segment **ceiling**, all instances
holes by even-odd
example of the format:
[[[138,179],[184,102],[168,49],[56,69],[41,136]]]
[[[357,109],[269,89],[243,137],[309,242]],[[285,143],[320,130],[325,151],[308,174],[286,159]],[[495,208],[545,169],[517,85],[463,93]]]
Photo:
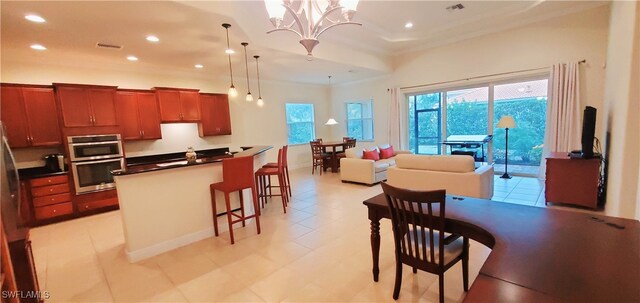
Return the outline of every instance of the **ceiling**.
[[[75,66],[110,67],[125,71],[134,70],[174,71],[202,76],[219,76],[228,74],[228,62],[224,52],[227,43],[221,23],[231,23],[230,36],[232,46],[237,52],[231,56],[235,75],[245,76],[244,56],[240,42],[249,41],[248,56],[260,55],[261,79],[326,84],[331,74],[334,83],[352,81],[386,75],[392,71],[391,63],[394,56],[503,30],[600,5],[607,2],[573,1],[375,1],[361,0],[354,21],[361,22],[364,26],[346,25],[329,30],[319,38],[321,42],[314,50],[314,60],[309,62],[296,34],[280,32],[265,34],[271,27],[263,1],[5,1],[1,1],[1,42],[2,60],[42,62],[60,62]],[[47,23],[37,24],[25,20],[24,16],[30,12],[46,18]],[[98,41],[124,46],[122,50],[99,49],[95,46]],[[466,9],[448,12],[445,7],[462,2]],[[28,47],[36,42],[48,47],[47,51],[35,51]],[[145,37],[151,34],[158,36],[161,40],[157,43],[146,42]],[[136,55],[140,61],[130,62],[124,58],[129,55]],[[250,72],[253,78],[255,74],[255,63],[250,62]],[[410,21],[415,25],[412,29],[405,29],[404,24]],[[204,69],[195,69],[193,64],[204,64]]]

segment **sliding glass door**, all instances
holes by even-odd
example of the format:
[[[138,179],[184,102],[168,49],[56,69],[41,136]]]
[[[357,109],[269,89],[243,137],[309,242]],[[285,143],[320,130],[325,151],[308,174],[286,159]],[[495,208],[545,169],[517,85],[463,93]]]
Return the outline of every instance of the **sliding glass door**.
[[[496,172],[504,171],[505,155],[505,129],[497,129],[497,123],[502,116],[513,116],[517,127],[509,130],[509,171],[517,174],[530,175],[537,175],[542,155],[546,120],[547,92],[548,78],[533,78],[533,80],[518,80],[489,83],[472,87],[456,87],[411,95],[408,96],[408,133],[410,150],[418,154],[449,154],[451,150],[443,148],[442,142],[453,136],[493,135],[492,142],[483,146],[476,144],[464,144],[457,146],[458,152],[476,154],[477,162],[485,154],[487,162],[495,162]]]
[[[409,96],[409,144],[412,151],[417,154],[441,154],[441,143],[442,125],[441,121],[442,117],[441,109],[442,93],[431,93],[429,94],[422,94]]]

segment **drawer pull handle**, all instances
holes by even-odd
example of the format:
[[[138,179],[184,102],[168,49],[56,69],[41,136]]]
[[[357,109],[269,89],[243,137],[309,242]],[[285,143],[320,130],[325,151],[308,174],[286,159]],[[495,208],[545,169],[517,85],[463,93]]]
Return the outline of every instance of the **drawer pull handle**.
[[[54,208],[53,213],[56,213],[58,211],[55,209]]]
[[[52,190],[54,189],[50,189],[50,192],[54,191]]]
[[[85,209],[89,209],[89,206],[87,205],[85,205]]]
[[[48,183],[51,183],[53,181],[50,179],[49,178]]]

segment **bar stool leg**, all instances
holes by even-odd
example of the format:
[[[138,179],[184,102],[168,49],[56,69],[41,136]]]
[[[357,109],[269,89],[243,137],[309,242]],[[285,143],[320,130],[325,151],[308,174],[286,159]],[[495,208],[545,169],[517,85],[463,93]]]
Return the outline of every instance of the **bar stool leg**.
[[[240,190],[239,191],[239,195],[240,205],[241,215],[243,219],[242,220],[242,226],[245,227],[246,225],[244,217],[245,218],[244,202],[242,189]]]
[[[216,237],[219,236],[218,226],[217,213],[217,209],[215,193],[215,189],[211,188],[210,189],[212,204],[212,208],[214,227],[214,232]]]
[[[261,233],[260,220],[260,209],[256,193],[256,188],[254,184],[251,188],[253,205],[254,207],[255,217],[257,229],[257,233],[259,234]]]
[[[289,196],[292,197],[291,187],[289,175],[288,167],[289,166],[285,167],[286,177],[286,182]]]
[[[283,184],[283,177],[282,173],[279,173],[278,176],[278,180],[281,185],[280,190],[280,196],[281,196],[284,213],[286,213],[287,202],[287,198],[286,189]]]
[[[230,202],[229,193],[225,192],[225,199],[227,212],[227,216],[229,229],[231,244],[234,244],[233,225],[232,220],[233,222],[232,216]]]

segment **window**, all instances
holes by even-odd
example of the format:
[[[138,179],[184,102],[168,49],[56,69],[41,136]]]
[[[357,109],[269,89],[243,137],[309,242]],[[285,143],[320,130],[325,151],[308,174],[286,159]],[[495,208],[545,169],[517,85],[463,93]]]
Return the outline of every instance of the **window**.
[[[286,118],[288,133],[288,144],[302,144],[307,143],[315,138],[314,112],[314,108],[313,104],[295,103],[286,103],[285,107],[286,113]]]
[[[366,101],[350,102],[346,102],[347,130],[347,136],[360,140],[369,141],[374,141],[373,126],[373,108],[371,99]]]

